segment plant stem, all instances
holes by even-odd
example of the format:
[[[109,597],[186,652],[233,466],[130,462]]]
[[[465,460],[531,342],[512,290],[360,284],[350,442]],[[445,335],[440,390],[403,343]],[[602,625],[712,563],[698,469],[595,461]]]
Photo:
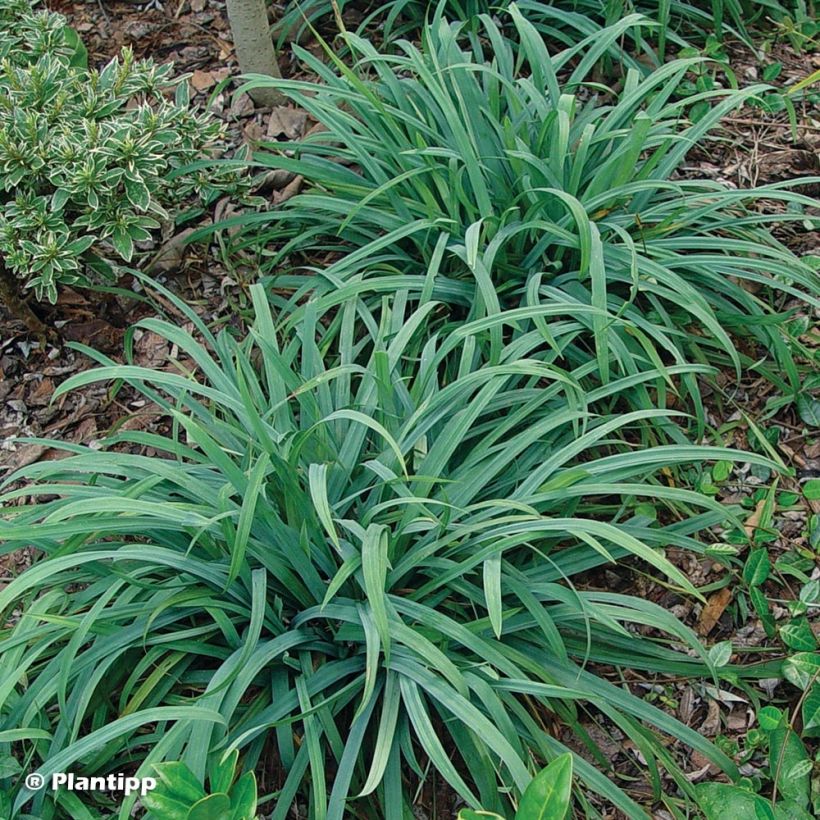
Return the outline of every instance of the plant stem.
[[[226,8],[240,70],[244,74],[259,74],[277,78],[282,76],[278,65],[268,22],[266,6],[264,0],[227,0]],[[273,87],[261,87],[250,90],[249,95],[258,106],[274,106],[282,104],[285,100],[284,95]]]

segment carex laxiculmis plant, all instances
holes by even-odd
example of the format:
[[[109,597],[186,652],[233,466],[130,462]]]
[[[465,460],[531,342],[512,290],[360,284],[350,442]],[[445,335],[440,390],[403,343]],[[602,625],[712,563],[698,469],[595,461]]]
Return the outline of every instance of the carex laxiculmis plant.
[[[284,820],[295,798],[309,801],[311,816],[339,820],[349,815],[400,820],[432,766],[470,806],[507,815],[537,769],[567,750],[549,725],[568,727],[596,755],[587,725],[600,714],[630,737],[644,756],[658,800],[662,795],[659,767],[669,772],[684,796],[694,794],[660,734],[698,750],[733,777],[734,764],[698,733],[586,668],[589,661],[685,675],[710,671],[695,635],[651,601],[576,584],[577,577],[613,561],[634,560],[682,592],[694,593],[689,580],[663,555],[666,547],[703,552],[698,534],[726,521],[732,509],[654,477],[660,467],[713,458],[761,458],[698,445],[635,449],[622,439],[638,421],[668,412],[650,409],[601,416],[588,409],[654,375],[615,378],[591,395],[578,388],[583,371],[559,367],[560,346],[584,327],[562,317],[598,309],[559,302],[490,312],[467,323],[450,321],[433,273],[399,283],[382,276],[354,280],[310,299],[275,321],[261,286],[253,286],[256,322],[245,340],[212,335],[195,313],[165,291],[194,326],[194,334],[154,318],[140,325],[175,344],[180,352],[165,370],[115,364],[88,349],[103,367],[68,379],[59,392],[100,380],[126,380],[173,419],[174,436],[124,430],[102,440],[100,450],[58,443],[70,456],[26,467],[6,481],[0,536],[5,552],[27,544],[43,552],[43,558],[0,592],[0,610],[6,620],[0,650],[0,751],[12,744],[43,776],[81,764],[88,776],[134,768],[145,775],[162,760],[181,761],[202,781],[213,762],[238,749],[245,772],[272,762],[278,777],[271,817]],[[645,816],[612,772],[574,756],[582,810],[596,794],[631,817]],[[20,776],[3,783],[15,810],[29,817],[84,816],[76,793],[27,792]],[[161,458],[129,453],[135,445],[152,447]],[[119,809],[119,818],[130,817],[133,798]],[[666,641],[694,650],[690,657]]]
[[[739,40],[753,48],[760,35],[771,35],[773,23],[785,33],[794,32],[798,46],[816,45],[817,24],[813,0],[694,0],[667,0],[640,2],[628,0],[521,0],[517,5],[548,41],[572,45],[582,37],[634,13],[645,15],[645,21],[630,28],[614,49],[618,58],[610,66],[614,73],[619,73],[618,62],[632,62],[636,54],[642,54],[645,61],[655,65],[662,64],[670,51],[687,45],[698,46],[710,41]],[[511,5],[509,0],[390,0],[378,3],[342,0],[335,4],[327,0],[294,0],[287,5],[276,26],[280,40],[302,36],[312,26],[326,23],[334,30],[338,25],[337,10],[343,13],[348,6],[359,12],[356,32],[365,35],[374,32],[389,42],[404,36],[413,39],[437,10],[447,19],[475,25],[482,14],[501,16]]]
[[[636,14],[632,3],[628,8],[616,3],[604,4],[591,0],[585,9],[580,2],[554,4],[536,0],[519,0],[518,7],[544,38],[556,44],[572,47],[587,36],[600,33],[601,29],[631,14],[633,25],[627,28],[620,39],[611,43],[605,57],[614,73],[621,74],[621,64],[639,67],[643,64],[635,58],[640,54],[646,63],[657,64],[658,55],[652,40],[662,27],[653,19]],[[378,33],[382,50],[390,50],[400,38],[416,39],[426,22],[435,16],[464,24],[467,30],[478,31],[481,27],[481,15],[504,15],[510,5],[509,0],[490,2],[486,0],[443,0],[431,2],[424,0],[393,0],[377,4],[357,4],[361,19],[355,29],[356,33],[366,37]],[[325,0],[299,0],[286,7],[275,27],[281,42],[287,39],[300,40],[316,26],[323,32],[338,31],[338,19],[333,4]],[[662,40],[668,39],[681,47],[687,44],[673,31],[663,28]],[[342,13],[348,3],[340,3],[338,7]]]
[[[437,16],[423,31],[422,46],[400,41],[398,54],[380,54],[365,40],[349,34],[346,41],[358,58],[352,68],[336,60],[334,70],[301,48],[297,53],[320,81],[276,81],[276,85],[324,126],[298,142],[278,144],[255,154],[258,164],[304,175],[307,190],[272,211],[233,221],[246,229],[240,242],[267,252],[271,271],[298,251],[331,250],[345,255],[331,270],[342,279],[377,260],[397,271],[423,270],[435,255],[440,232],[451,238],[440,268],[446,273],[464,269],[456,247],[463,247],[468,231],[479,231],[479,252],[503,304],[515,304],[536,275],[538,293],[547,301],[557,293],[630,320],[653,338],[654,354],[638,347],[630,335],[618,335],[610,319],[599,318],[592,328],[600,378],[606,379],[616,343],[622,351],[619,368],[627,373],[639,358],[698,361],[756,369],[788,395],[797,396],[802,380],[793,354],[801,348],[789,325],[791,303],[820,304],[820,281],[815,271],[771,235],[770,226],[785,221],[817,222],[805,212],[814,202],[798,190],[811,179],[738,191],[713,180],[678,177],[691,148],[717,126],[721,117],[765,87],[708,92],[679,100],[674,91],[698,58],[670,62],[646,76],[631,70],[619,88],[608,88],[591,80],[592,67],[635,21],[630,17],[573,47],[552,54],[532,25],[512,3],[508,11],[518,39],[513,45],[494,20],[483,16],[481,38]],[[711,111],[693,124],[686,118],[689,106],[711,100]]]

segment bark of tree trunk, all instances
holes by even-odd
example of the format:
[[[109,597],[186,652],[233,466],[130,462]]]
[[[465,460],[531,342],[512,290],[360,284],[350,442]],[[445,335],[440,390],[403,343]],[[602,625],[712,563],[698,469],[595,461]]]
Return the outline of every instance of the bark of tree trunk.
[[[277,61],[269,26],[264,0],[227,0],[227,12],[241,73],[261,74],[281,79],[281,74]],[[248,92],[257,105],[266,106],[281,105],[284,101],[284,96],[274,88],[258,88]]]

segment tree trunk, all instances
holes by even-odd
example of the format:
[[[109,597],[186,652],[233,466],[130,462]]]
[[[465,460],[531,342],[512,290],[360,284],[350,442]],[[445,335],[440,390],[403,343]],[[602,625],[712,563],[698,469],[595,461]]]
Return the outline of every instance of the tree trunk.
[[[277,62],[267,16],[265,0],[227,0],[227,12],[240,69],[243,74],[261,74],[281,79],[281,73]],[[282,104],[284,100],[282,93],[272,88],[257,88],[249,92],[256,105],[273,106]]]

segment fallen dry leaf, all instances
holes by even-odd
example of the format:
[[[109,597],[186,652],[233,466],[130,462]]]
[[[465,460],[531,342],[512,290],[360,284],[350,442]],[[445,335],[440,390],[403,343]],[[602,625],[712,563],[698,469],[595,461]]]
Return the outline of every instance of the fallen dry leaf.
[[[757,504],[755,509],[744,524],[744,529],[748,538],[752,538],[759,526],[760,522],[766,502],[765,499],[761,499]]]
[[[289,140],[295,140],[301,138],[304,134],[308,114],[303,110],[287,106],[276,106],[272,110],[268,123],[267,136],[277,139],[282,136]]]
[[[243,128],[243,134],[246,142],[247,142],[254,146],[261,142],[265,137],[265,133],[261,125],[254,120],[250,120]]]
[[[98,437],[98,432],[95,419],[90,416],[86,416],[78,424],[71,437],[74,443],[81,443],[85,444]]]
[[[204,91],[216,84],[216,79],[211,72],[197,69],[193,71],[190,81],[192,86],[198,91]]]
[[[78,341],[91,346],[103,352],[120,351],[124,333],[122,329],[113,326],[103,319],[96,318],[83,322],[72,322],[65,326],[62,331],[63,336],[66,341]]]
[[[714,737],[718,732],[720,728],[720,704],[715,700],[709,700],[708,705],[708,711],[707,716],[699,728],[699,733],[704,736],[709,737]]]
[[[300,175],[291,180],[282,190],[273,190],[272,202],[276,205],[280,204],[298,193],[302,186],[304,177]]]
[[[43,378],[32,392],[28,395],[27,400],[29,405],[38,406],[46,406],[50,401],[54,391],[54,384],[52,380],[48,378]]]
[[[713,593],[708,599],[701,612],[698,623],[696,628],[698,633],[702,636],[708,635],[716,625],[732,598],[732,592],[727,586]]]
[[[143,367],[157,369],[166,362],[168,357],[169,345],[168,340],[161,336],[151,331],[143,331],[138,339],[135,343],[135,352],[136,364]]]
[[[680,698],[678,710],[678,714],[680,719],[684,724],[689,725],[694,713],[695,703],[695,693],[692,687],[686,687]]]
[[[166,412],[153,402],[149,402],[146,406],[128,416],[122,424],[117,427],[118,431],[124,431],[145,430],[150,429],[153,424],[164,416]]]
[[[691,782],[697,782],[707,775],[713,767],[712,763],[708,761],[703,765],[694,771],[685,774],[686,778]],[[717,767],[714,767],[714,770],[717,771]]]
[[[15,446],[15,449],[9,454],[3,456],[1,470],[5,470],[10,474],[23,467],[38,461],[49,448],[45,446],[36,444],[21,444]]]
[[[183,260],[188,238],[194,232],[195,228],[187,228],[174,235],[163,244],[147,266],[147,270],[154,273],[158,272],[167,273],[179,268]]]

